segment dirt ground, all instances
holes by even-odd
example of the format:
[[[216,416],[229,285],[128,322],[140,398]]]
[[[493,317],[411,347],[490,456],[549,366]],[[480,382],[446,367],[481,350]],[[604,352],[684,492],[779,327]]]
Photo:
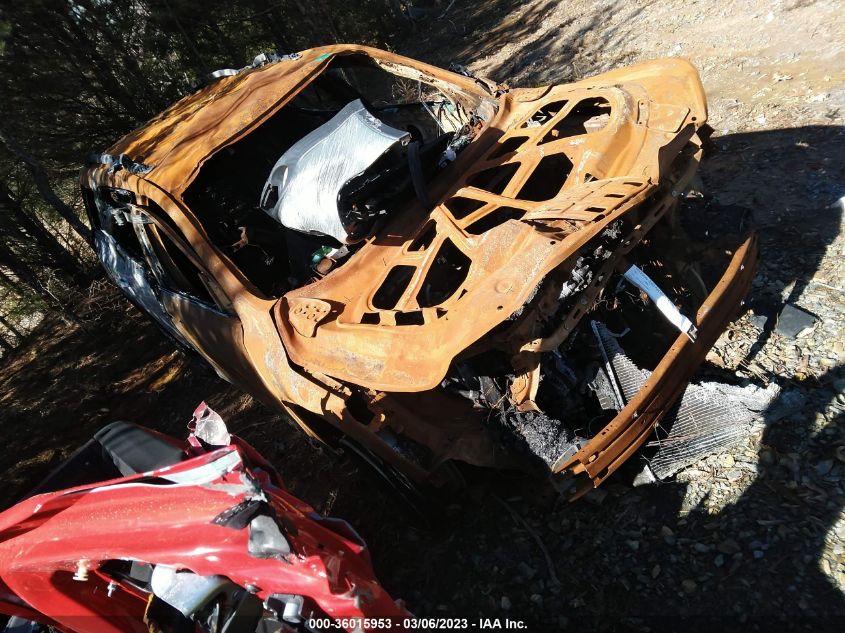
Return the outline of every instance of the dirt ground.
[[[594,502],[565,503],[542,481],[490,476],[443,510],[434,527],[425,527],[354,463],[309,442],[291,424],[217,378],[206,366],[177,352],[139,313],[119,302],[79,327],[48,316],[24,346],[0,365],[0,426],[6,447],[0,458],[5,506],[13,502],[102,425],[117,418],[139,422],[181,437],[195,404],[204,399],[280,468],[293,491],[322,511],[347,518],[369,540],[380,580],[418,616],[518,617],[538,632],[582,628],[605,631],[786,630],[845,630],[845,268],[845,233],[842,229],[845,162],[845,11],[841,2],[663,2],[456,1],[443,19],[422,21],[401,52],[444,66],[454,59],[497,80],[519,86],[574,80],[623,64],[664,56],[688,57],[700,70],[709,100],[715,148],[701,169],[705,192],[731,213],[752,208],[762,242],[761,266],[745,311],[717,345],[711,371],[735,372],[783,387],[782,401],[764,416],[764,424],[735,450],[692,466],[671,482],[633,488],[630,471],[619,475]],[[785,302],[796,303],[819,316],[813,331],[795,340],[774,332],[775,316]]]

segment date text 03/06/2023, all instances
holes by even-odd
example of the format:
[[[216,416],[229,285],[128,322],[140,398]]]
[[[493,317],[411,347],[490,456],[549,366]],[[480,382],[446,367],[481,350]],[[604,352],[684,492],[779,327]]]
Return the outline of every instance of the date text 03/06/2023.
[[[320,630],[331,629],[361,631],[388,630],[393,629],[412,631],[411,630],[429,631],[444,630],[528,630],[528,626],[523,620],[507,618],[419,618],[409,617],[399,621],[392,618],[371,618],[351,619],[317,618],[309,620],[307,624],[309,628]]]

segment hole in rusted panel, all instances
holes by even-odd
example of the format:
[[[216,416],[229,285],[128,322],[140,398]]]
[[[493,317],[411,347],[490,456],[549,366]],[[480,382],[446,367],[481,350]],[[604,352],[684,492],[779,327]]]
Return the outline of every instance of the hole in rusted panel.
[[[468,179],[469,185],[498,195],[502,193],[509,183],[519,167],[519,163],[510,163],[486,169],[475,174]]]
[[[421,251],[427,249],[431,244],[436,234],[436,226],[434,222],[428,222],[424,228],[420,232],[409,247],[408,250],[412,252]]]
[[[549,103],[537,110],[529,119],[522,123],[520,127],[523,128],[538,127],[551,119],[556,114],[565,107],[568,102],[567,100],[562,100]]]
[[[414,266],[400,265],[392,268],[374,296],[372,302],[374,307],[381,309],[393,309],[398,301],[407,287],[416,269]]]
[[[485,205],[487,202],[461,197],[453,197],[445,203],[447,208],[456,219],[461,219]]]
[[[471,224],[465,229],[468,234],[475,235],[479,235],[492,229],[510,220],[518,220],[525,214],[525,210],[509,207],[500,207],[485,215]]]
[[[515,151],[524,144],[528,137],[518,136],[514,136],[499,142],[499,144],[489,156],[488,159],[494,159]]]
[[[559,121],[549,130],[540,143],[541,144],[573,136],[600,131],[608,123],[610,116],[610,104],[606,99],[598,97],[583,100],[574,106],[572,110]]]
[[[363,324],[371,324],[376,325],[380,323],[380,317],[379,313],[371,312],[367,312],[362,315],[360,322]]]
[[[471,261],[451,240],[446,239],[440,248],[417,296],[417,303],[421,308],[437,306],[454,294],[463,283],[467,277]]]
[[[532,201],[543,201],[555,197],[561,190],[573,166],[571,162],[566,155],[561,153],[547,156],[541,160],[518,194],[516,198]]]
[[[425,323],[422,311],[413,311],[409,312],[402,312],[396,313],[395,317],[396,325],[422,325]]]

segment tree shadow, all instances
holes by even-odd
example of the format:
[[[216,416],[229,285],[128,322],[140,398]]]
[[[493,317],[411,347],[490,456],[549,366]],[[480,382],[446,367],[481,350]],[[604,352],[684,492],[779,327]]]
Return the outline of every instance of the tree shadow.
[[[838,201],[845,195],[845,128],[838,126],[807,126],[796,128],[730,135],[714,139],[715,153],[703,166],[702,176],[714,195],[723,203],[743,205],[752,209],[761,240],[761,266],[749,304],[756,313],[767,318],[762,335],[750,351],[747,360],[753,359],[769,340],[782,304],[795,302],[814,284],[823,283],[839,285],[837,279],[826,279],[824,271],[818,270],[822,255],[840,232],[842,209]],[[822,280],[816,278],[821,272]]]
[[[753,470],[753,481],[737,500],[714,515],[704,507],[703,501],[690,509],[685,525],[677,534],[698,544],[718,541],[709,556],[703,557],[702,566],[715,570],[713,595],[709,599],[715,608],[706,616],[697,615],[687,622],[689,631],[737,628],[748,630],[783,630],[787,628],[810,628],[814,630],[842,630],[845,623],[845,597],[831,579],[832,574],[841,573],[841,564],[834,562],[832,535],[845,503],[839,483],[845,476],[845,464],[836,459],[835,448],[845,444],[845,413],[830,406],[836,402],[836,392],[830,388],[833,377],[841,374],[841,367],[822,376],[813,390],[807,390],[807,407],[781,419],[782,402],[774,404],[764,415],[765,426],[756,463],[747,463]],[[754,600],[743,604],[734,597],[744,587]]]

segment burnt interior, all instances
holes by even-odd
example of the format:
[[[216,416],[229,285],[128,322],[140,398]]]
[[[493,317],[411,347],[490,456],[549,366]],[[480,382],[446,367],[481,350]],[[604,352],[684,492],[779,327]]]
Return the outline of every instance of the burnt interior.
[[[583,293],[613,251],[639,220],[613,223],[574,257],[574,264],[565,274],[553,273],[545,279],[525,308],[488,335],[494,342],[455,361],[438,389],[471,405],[479,421],[504,449],[524,456],[526,465],[547,471],[561,455],[575,451],[607,425],[620,409],[608,377],[609,365],[599,344],[598,329],[610,333],[639,370],[652,371],[680,333],[657,309],[649,298],[617,272],[612,272],[597,300],[582,306]],[[702,203],[693,199],[682,201],[679,211],[670,210],[630,255],[629,263],[637,265],[664,291],[683,314],[692,317],[720,277],[745,227],[740,224],[717,227],[700,218]],[[524,315],[533,312],[549,292],[557,296],[552,309],[531,336],[549,336],[568,314],[584,310],[579,322],[558,348],[540,355],[540,378],[534,410],[519,410],[510,390],[519,373],[514,368],[514,340],[525,342],[518,333]]]
[[[419,181],[425,185],[440,170],[443,153],[451,147],[458,152],[468,141],[473,114],[466,103],[457,103],[429,85],[388,72],[364,54],[336,56],[328,67],[281,109],[242,138],[208,158],[182,198],[201,222],[213,244],[219,248],[261,293],[276,298],[291,289],[305,285],[322,274],[314,269],[327,254],[334,254],[332,265],[340,264],[357,248],[355,243],[344,245],[331,236],[305,233],[287,228],[260,208],[261,192],[276,161],[299,140],[328,122],[349,103],[360,99],[370,115],[395,129],[409,132],[409,149],[383,156],[373,166],[349,181],[338,198],[338,210],[356,241],[367,232],[378,232],[387,216],[400,212],[414,198],[421,195]],[[414,169],[419,169],[418,183],[414,184]],[[412,151],[418,156],[412,161],[406,154]],[[355,222],[363,223],[359,232]]]

